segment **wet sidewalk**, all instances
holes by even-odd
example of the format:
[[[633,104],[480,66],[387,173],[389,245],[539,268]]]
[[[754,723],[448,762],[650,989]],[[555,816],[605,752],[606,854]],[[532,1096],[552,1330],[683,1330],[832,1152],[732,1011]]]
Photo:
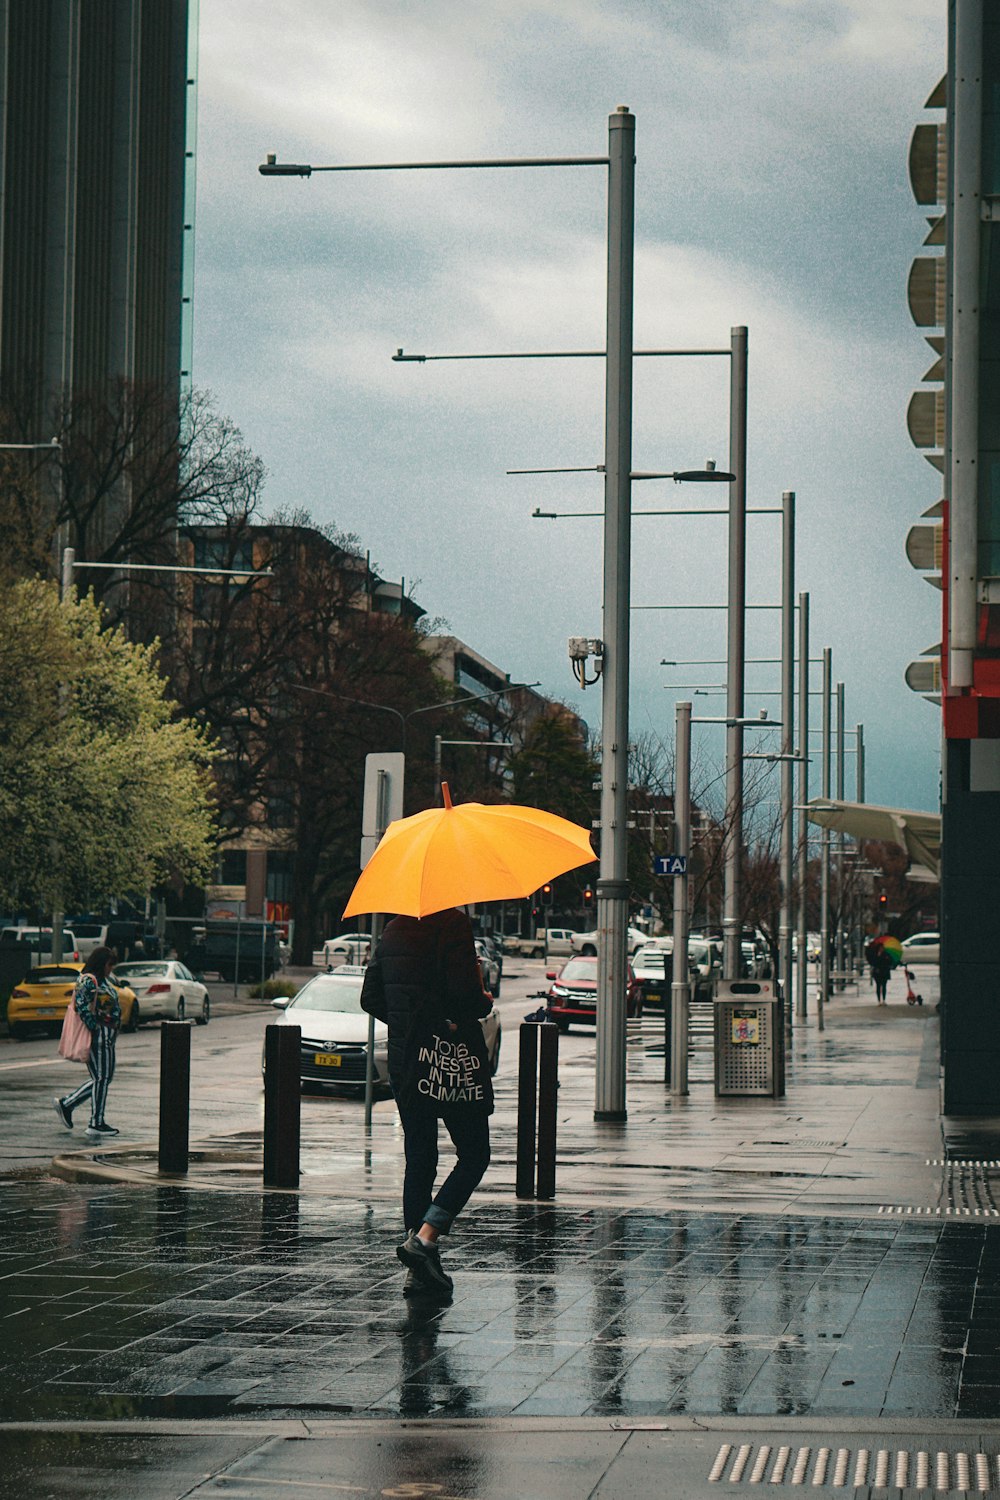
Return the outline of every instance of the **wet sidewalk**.
[[[867,989],[847,991],[829,1004],[825,1032],[818,1031],[814,1018],[794,1030],[789,1049],[785,1097],[715,1098],[710,1049],[692,1055],[690,1096],[673,1100],[663,1084],[663,1020],[655,1015],[629,1024],[627,1123],[594,1124],[594,1039],[576,1034],[561,1041],[556,1202],[565,1207],[677,1208],[803,1215],[894,1214],[939,1217],[992,1217],[997,1210],[988,1173],[946,1165],[938,1109],[938,1036],[936,976],[921,976],[928,1003],[921,1009],[900,1003],[904,990],[900,976],[894,1004],[878,1008]],[[331,1133],[312,1109],[303,1108],[302,1192],[351,1203],[398,1203],[403,1169],[401,1133],[394,1106],[389,1101],[376,1107],[370,1141],[358,1127]],[[249,1189],[260,1187],[260,1129],[199,1140],[195,1121],[188,1184],[207,1189]],[[493,1162],[477,1200],[509,1204],[514,1200],[517,1080],[512,1061],[517,1037],[507,1035],[508,1064],[497,1079],[497,1111],[493,1123]],[[63,1152],[55,1160],[57,1174],[71,1181],[157,1182],[155,1143]]]

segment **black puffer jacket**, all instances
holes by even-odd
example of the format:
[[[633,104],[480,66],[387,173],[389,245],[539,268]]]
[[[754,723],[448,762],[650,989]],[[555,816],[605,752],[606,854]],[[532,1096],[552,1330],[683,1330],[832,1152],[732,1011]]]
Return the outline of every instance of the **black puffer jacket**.
[[[388,1025],[388,1060],[390,1076],[397,1081],[402,1073],[405,1040],[417,1007],[457,1023],[480,1019],[489,1013],[492,1001],[483,988],[469,917],[454,907],[422,918],[399,916],[389,922],[367,968],[361,999],[362,1008]]]

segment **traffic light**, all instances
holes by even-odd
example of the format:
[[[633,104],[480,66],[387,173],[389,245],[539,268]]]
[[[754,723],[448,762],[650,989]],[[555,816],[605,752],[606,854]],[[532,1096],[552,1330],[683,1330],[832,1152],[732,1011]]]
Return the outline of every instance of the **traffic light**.
[[[885,908],[888,903],[888,897],[886,893],[881,893],[878,898],[878,901],[880,908]]]
[[[592,888],[588,887],[583,892],[583,905],[585,909],[591,909],[594,904],[594,893]]]
[[[545,883],[541,889],[541,903],[543,907],[551,907],[553,903],[553,888],[551,883]]]

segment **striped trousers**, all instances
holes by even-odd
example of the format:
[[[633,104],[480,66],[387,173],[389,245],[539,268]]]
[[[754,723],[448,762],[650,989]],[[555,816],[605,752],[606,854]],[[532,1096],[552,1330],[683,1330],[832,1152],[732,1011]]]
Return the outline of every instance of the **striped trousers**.
[[[93,1035],[87,1066],[91,1077],[77,1089],[63,1098],[62,1103],[71,1112],[86,1099],[91,1098],[91,1126],[103,1125],[108,1088],[114,1075],[117,1033],[109,1027],[99,1026]]]

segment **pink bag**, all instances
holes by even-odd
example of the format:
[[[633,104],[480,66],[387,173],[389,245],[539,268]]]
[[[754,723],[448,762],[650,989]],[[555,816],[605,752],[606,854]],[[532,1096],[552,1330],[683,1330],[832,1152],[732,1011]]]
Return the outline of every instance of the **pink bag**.
[[[71,1001],[67,1009],[62,1028],[58,1051],[61,1056],[69,1060],[85,1063],[89,1060],[92,1040],[92,1036],[76,1009],[75,1004]]]

